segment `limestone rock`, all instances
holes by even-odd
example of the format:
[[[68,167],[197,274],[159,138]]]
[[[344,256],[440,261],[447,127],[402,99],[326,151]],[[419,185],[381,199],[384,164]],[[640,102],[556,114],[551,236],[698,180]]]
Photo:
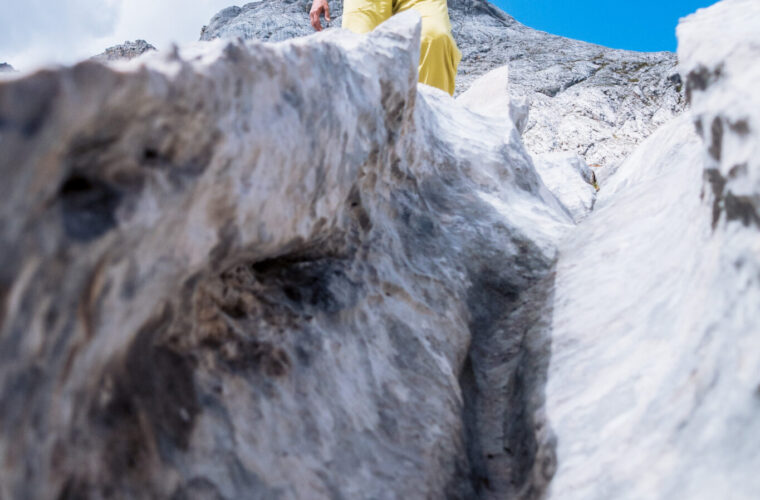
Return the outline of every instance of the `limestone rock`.
[[[211,19],[208,25],[202,28],[200,40],[205,41],[221,38],[233,39],[239,37],[247,40],[254,39],[268,41],[281,41],[293,38],[312,34],[314,31],[309,22],[308,14],[312,3],[307,0],[260,0],[256,2],[247,3],[241,7],[233,6],[222,10]],[[327,24],[322,18],[323,28],[341,27],[342,0],[329,2],[332,22]]]
[[[552,441],[535,410],[546,358],[526,347],[541,343],[520,329],[504,331],[515,303],[545,277],[556,256],[556,243],[572,223],[538,177],[513,123],[472,113],[441,91],[416,85],[420,19],[412,12],[393,18],[368,37],[333,30],[280,44],[217,41],[144,57],[115,69],[93,60],[0,83],[0,218],[0,489],[1,498],[363,498],[524,497],[543,490],[551,476]],[[481,414],[510,424],[505,434]],[[500,386],[488,384],[495,365]]]
[[[137,40],[133,42],[127,41],[123,44],[118,45],[107,48],[104,52],[92,58],[93,59],[102,62],[122,60],[130,60],[150,51],[156,51],[155,47],[144,40]]]
[[[600,180],[603,188],[605,181],[640,142],[683,110],[682,85],[675,54],[667,52],[645,53],[611,49],[538,31],[527,27],[485,0],[449,0],[448,5],[455,39],[463,55],[457,78],[457,95],[467,90],[477,78],[501,66],[509,65],[509,93],[516,99],[526,98],[530,105],[530,116],[524,140],[529,150],[535,154],[561,151],[579,153],[589,164],[602,166]],[[311,33],[308,17],[310,2],[303,0],[261,0],[241,7],[230,7],[217,14],[203,31],[201,39],[208,40],[220,37],[278,41]],[[329,4],[333,13],[332,27],[339,27],[343,1],[331,0]]]
[[[526,98],[522,97],[511,96],[509,92],[509,66],[502,66],[491,71],[477,80],[464,92],[457,97],[458,101],[474,112],[488,116],[509,119],[514,123],[521,134],[526,130],[529,114],[529,104]]]
[[[547,377],[545,415],[557,438],[557,471],[550,488],[550,499],[672,499],[755,498],[760,490],[760,346],[760,225],[760,95],[757,90],[760,53],[760,4],[751,0],[726,0],[685,19],[678,28],[680,65],[693,109],[656,132],[634,152],[599,196],[596,209],[561,246],[549,306],[552,317],[542,327],[551,341],[551,360]]]
[[[575,153],[547,153],[534,157],[534,164],[538,173],[544,183],[568,211],[573,219],[577,223],[584,219],[594,208],[597,192],[595,174],[580,156]]]

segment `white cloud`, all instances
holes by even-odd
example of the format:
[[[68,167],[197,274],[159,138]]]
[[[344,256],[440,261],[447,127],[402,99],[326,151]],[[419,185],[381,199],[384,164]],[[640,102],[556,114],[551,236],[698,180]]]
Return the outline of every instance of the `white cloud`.
[[[102,52],[106,47],[129,40],[144,39],[161,49],[173,42],[182,43],[198,40],[201,28],[218,10],[235,4],[236,0],[1,0],[0,10],[0,62],[7,62],[19,69],[28,70],[43,64],[58,63],[70,63]]]

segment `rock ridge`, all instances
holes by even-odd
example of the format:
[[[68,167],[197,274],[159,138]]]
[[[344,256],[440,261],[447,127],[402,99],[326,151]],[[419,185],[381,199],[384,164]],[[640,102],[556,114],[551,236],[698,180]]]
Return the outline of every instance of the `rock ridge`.
[[[511,96],[527,98],[530,110],[524,141],[530,152],[538,155],[557,152],[578,153],[588,164],[609,167],[600,170],[600,181],[611,175],[635,147],[659,127],[683,111],[682,86],[675,54],[667,52],[645,53],[613,49],[549,34],[526,27],[486,0],[457,0],[448,2],[454,37],[463,55],[458,72],[456,96],[465,91],[482,75],[500,66],[509,65],[511,78],[502,82]],[[202,31],[201,39],[238,38],[280,41],[313,33],[308,21],[309,1],[263,0],[220,11]],[[330,27],[340,27],[343,1],[331,0],[330,4],[333,20]]]
[[[536,361],[519,335],[508,335],[500,349],[484,350],[489,338],[500,333],[521,294],[545,276],[556,256],[555,242],[573,223],[539,178],[512,122],[473,114],[441,91],[416,86],[420,17],[407,13],[393,18],[367,38],[335,30],[279,44],[222,40],[146,56],[115,69],[93,60],[0,83],[0,170],[7,180],[0,189],[0,253],[2,257],[0,355],[0,496],[12,498],[129,497],[182,498],[194,495],[216,498],[469,498],[475,495],[523,496],[545,489],[550,474],[534,474],[533,456],[551,456],[552,441],[535,429],[540,410],[531,395],[540,388],[517,372]],[[511,361],[501,374],[515,381],[505,389],[514,403],[504,407],[484,379],[484,364],[495,354]],[[483,442],[480,416],[485,410],[520,416],[498,441]],[[513,472],[504,477],[496,462]]]
[[[108,48],[102,53],[93,57],[92,59],[102,62],[124,60],[130,60],[150,51],[156,51],[155,47],[144,40],[139,40],[131,41],[127,41],[122,44],[116,45]]]

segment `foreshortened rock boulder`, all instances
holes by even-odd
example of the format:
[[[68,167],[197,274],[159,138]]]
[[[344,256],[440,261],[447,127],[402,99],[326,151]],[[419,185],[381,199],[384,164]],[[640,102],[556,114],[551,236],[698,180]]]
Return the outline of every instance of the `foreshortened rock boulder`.
[[[203,30],[203,41],[113,64],[108,57],[0,79],[0,499],[218,499],[755,500],[760,492],[760,69],[760,4],[755,0],[724,0],[681,21],[678,56],[615,51],[530,30],[483,0],[450,0],[454,30],[463,51],[462,81],[469,87],[456,98],[418,82],[420,18],[414,11],[401,13],[364,36],[333,28],[313,35],[302,24],[307,2],[268,0],[223,10]]]
[[[555,241],[572,225],[569,217],[540,181],[512,123],[475,115],[440,91],[416,86],[420,19],[409,13],[393,18],[368,37],[334,31],[276,45],[219,41],[142,59],[116,70],[92,61],[0,84],[0,171],[5,180],[0,189],[1,296],[0,367],[0,496],[7,498],[153,497],[296,498],[467,498],[486,490],[509,496],[545,488],[550,472],[533,473],[535,455],[552,456],[551,443],[534,418],[538,409],[529,396],[541,387],[525,381],[493,393],[482,383],[480,354],[469,354],[497,333],[502,343],[487,352],[506,361],[504,379],[534,359],[521,346],[521,332],[498,333],[522,292],[544,277],[555,259]],[[485,398],[495,398],[512,429],[500,441],[483,442],[477,416]],[[507,481],[491,476],[489,459],[513,470]]]

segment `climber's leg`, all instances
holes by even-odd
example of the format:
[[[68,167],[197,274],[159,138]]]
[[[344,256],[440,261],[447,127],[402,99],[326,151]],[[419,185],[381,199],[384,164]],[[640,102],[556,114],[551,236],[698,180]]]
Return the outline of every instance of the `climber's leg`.
[[[426,84],[439,88],[453,95],[455,87],[455,79],[458,65],[461,59],[461,54],[452,35],[446,0],[393,0],[393,13],[411,9],[418,11],[422,18],[421,49],[419,71],[419,81]]]
[[[345,0],[343,7],[342,22],[342,28],[347,29],[356,33],[366,33],[371,31],[380,24],[392,16],[392,0]]]

